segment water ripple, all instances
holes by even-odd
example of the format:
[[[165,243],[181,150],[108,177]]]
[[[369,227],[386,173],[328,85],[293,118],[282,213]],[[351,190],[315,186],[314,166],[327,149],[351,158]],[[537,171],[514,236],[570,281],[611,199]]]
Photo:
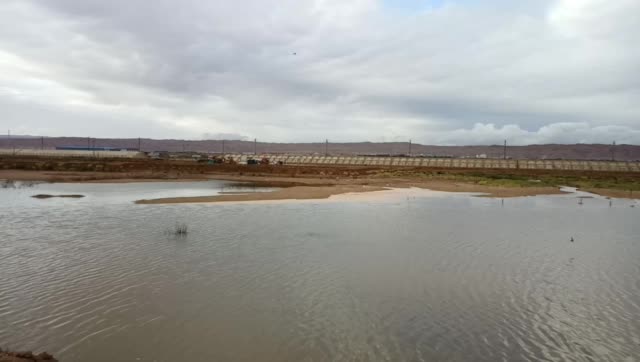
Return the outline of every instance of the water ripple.
[[[123,200],[136,199],[134,194],[109,198],[88,187],[86,200],[39,203],[22,194],[20,189],[2,190],[0,212],[0,344],[26,349],[47,350],[66,361],[111,361],[116,354],[124,359],[274,361],[325,360],[416,361],[450,360],[471,361],[625,361],[640,356],[640,272],[637,209],[609,207],[596,198],[578,208],[573,199],[562,197],[513,199],[504,208],[492,200],[461,197],[415,200],[410,203],[365,204],[191,205],[164,207],[134,205]],[[178,221],[190,224],[187,237],[174,238],[164,232]]]

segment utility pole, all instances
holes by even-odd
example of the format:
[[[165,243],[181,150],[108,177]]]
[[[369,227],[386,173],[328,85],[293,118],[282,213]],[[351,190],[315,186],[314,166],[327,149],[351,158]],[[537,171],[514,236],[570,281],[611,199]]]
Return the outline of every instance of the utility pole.
[[[254,138],[254,155],[257,155],[257,138]]]
[[[612,161],[615,161],[615,153],[616,143],[614,140],[612,146],[611,151],[612,157]]]
[[[326,139],[325,144],[325,157],[328,156],[328,139]]]
[[[507,157],[507,140],[504,140],[504,141],[503,157],[506,161]]]
[[[15,155],[15,147],[14,147],[12,142],[11,137],[10,129],[9,128],[7,135],[9,147],[13,150],[13,154]]]
[[[409,155],[411,158],[412,152],[412,140],[409,140]]]

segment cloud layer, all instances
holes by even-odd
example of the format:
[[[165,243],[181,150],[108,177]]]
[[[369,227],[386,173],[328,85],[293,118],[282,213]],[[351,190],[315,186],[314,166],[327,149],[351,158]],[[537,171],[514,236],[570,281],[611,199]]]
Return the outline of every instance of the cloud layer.
[[[546,143],[611,142],[640,144],[640,25],[638,0],[590,0],[484,1],[412,1],[410,8],[392,4],[401,2],[366,0],[240,0],[236,1],[162,0],[153,1],[7,0],[0,3],[0,127],[11,128],[14,133],[106,137],[209,138],[213,135],[253,138],[269,141],[315,141],[327,138],[337,141],[391,141],[412,139],[416,142],[439,144],[494,144],[507,137],[511,144]]]

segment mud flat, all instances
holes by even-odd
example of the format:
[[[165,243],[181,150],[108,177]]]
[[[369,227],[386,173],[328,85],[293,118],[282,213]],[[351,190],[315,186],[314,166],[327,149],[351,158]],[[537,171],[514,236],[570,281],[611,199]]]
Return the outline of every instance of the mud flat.
[[[522,188],[472,187],[475,185],[448,183],[435,184],[415,183],[410,184],[396,183],[386,183],[382,185],[364,185],[356,184],[348,185],[342,184],[318,186],[293,186],[269,192],[260,192],[244,194],[226,194],[210,196],[163,198],[136,201],[137,204],[170,204],[193,203],[227,203],[254,202],[284,200],[319,200],[331,198],[343,200],[371,200],[376,199],[380,196],[382,191],[393,191],[383,195],[399,194],[397,190],[418,190],[425,194],[431,192],[447,192],[470,193],[477,196],[492,197],[511,197],[559,194],[565,193],[558,188]],[[347,197],[358,194],[355,198]]]
[[[165,198],[146,200],[139,200],[135,202],[138,204],[169,204],[192,203],[238,202],[257,201],[288,200],[326,199],[334,195],[353,193],[359,193],[385,190],[385,188],[365,185],[337,185],[333,186],[295,186],[270,192],[260,192],[245,194],[228,195],[230,194],[210,196],[188,197]]]

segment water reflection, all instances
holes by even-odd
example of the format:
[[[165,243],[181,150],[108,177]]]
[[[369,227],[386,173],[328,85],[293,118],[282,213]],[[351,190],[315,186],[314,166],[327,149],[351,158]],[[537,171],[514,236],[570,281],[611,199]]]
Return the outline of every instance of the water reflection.
[[[412,197],[389,202],[264,204],[256,205],[135,205],[130,201],[155,195],[162,197],[228,190],[226,183],[152,183],[148,184],[38,185],[33,189],[0,189],[0,344],[53,352],[65,361],[139,360],[144,361],[221,360],[246,361],[355,360],[430,361],[563,360],[626,361],[640,356],[640,258],[638,211],[633,200],[594,198],[577,206],[576,195],[498,199],[459,196],[426,198]],[[83,193],[88,197],[77,200],[32,200],[29,195],[36,193]],[[189,227],[183,238],[166,234],[181,222]]]

